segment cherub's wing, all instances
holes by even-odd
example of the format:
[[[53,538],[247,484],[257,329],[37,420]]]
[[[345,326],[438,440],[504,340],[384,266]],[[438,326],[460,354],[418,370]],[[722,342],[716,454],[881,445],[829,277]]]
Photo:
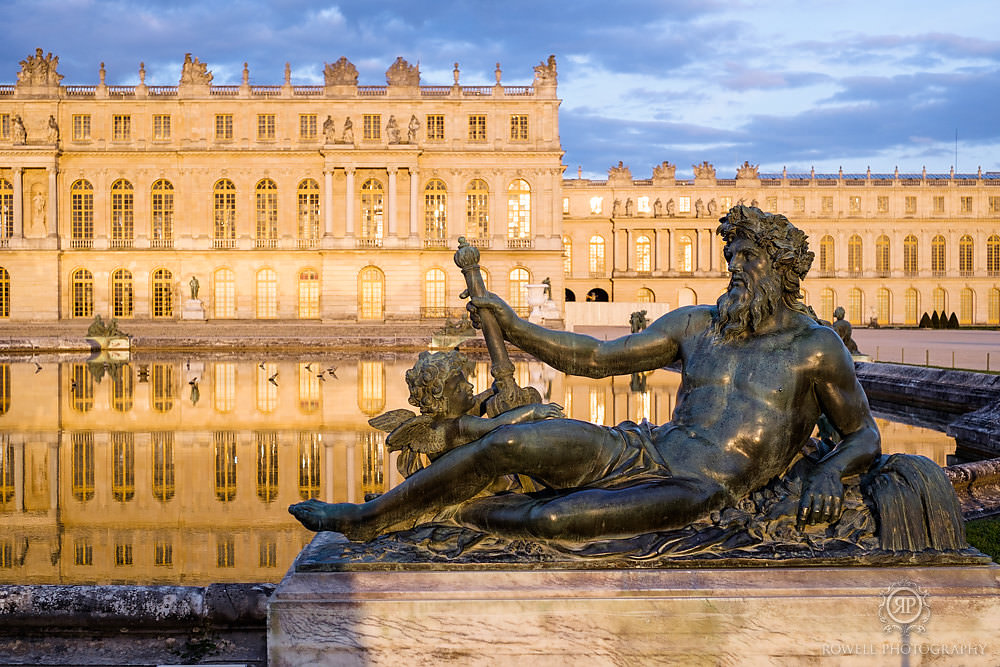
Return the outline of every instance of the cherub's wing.
[[[389,451],[401,450],[407,447],[415,452],[431,454],[443,451],[446,446],[443,429],[435,428],[433,424],[433,418],[427,415],[420,415],[408,420],[396,427],[389,435],[386,440],[386,446]]]
[[[413,411],[406,409],[397,409],[382,414],[372,418],[367,422],[373,427],[384,432],[389,433],[406,421],[417,416]]]

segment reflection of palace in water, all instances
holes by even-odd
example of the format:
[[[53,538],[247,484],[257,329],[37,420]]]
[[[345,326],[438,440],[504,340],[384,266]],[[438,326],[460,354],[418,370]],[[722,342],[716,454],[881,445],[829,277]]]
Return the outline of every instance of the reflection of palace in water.
[[[0,583],[198,583],[279,579],[310,536],[285,510],[289,504],[312,497],[328,501],[360,501],[401,481],[393,457],[385,455],[383,434],[371,428],[366,420],[386,410],[408,407],[404,374],[414,360],[337,360],[336,378],[326,372],[332,363],[320,359],[270,362],[214,360],[132,363],[114,367],[84,363],[47,364],[37,374],[32,363],[0,364],[0,525]],[[548,400],[562,403],[575,418],[610,424],[626,419],[666,421],[671,413],[678,376],[660,371],[641,378],[569,379],[536,362],[516,363],[521,385],[534,384]],[[491,380],[486,362],[478,362],[474,382],[480,392]]]
[[[310,536],[285,510],[289,504],[313,497],[328,501],[360,501],[400,482],[394,459],[384,452],[384,435],[368,426],[367,419],[390,409],[408,407],[404,374],[413,358],[337,360],[335,377],[326,371],[333,363],[316,358],[272,362],[218,360],[134,362],[116,367],[84,362],[45,365],[38,373],[33,363],[0,364],[0,525],[0,583],[190,583],[278,580]],[[610,425],[626,420],[662,423],[670,419],[680,376],[666,371],[597,380],[564,376],[537,362],[516,362],[519,385],[535,385],[546,400],[561,403],[570,417]],[[927,431],[912,436],[908,427],[879,420],[882,430],[897,439],[926,443]],[[939,433],[929,453],[940,464],[955,445]],[[491,381],[486,362],[478,362],[473,380],[479,392]]]

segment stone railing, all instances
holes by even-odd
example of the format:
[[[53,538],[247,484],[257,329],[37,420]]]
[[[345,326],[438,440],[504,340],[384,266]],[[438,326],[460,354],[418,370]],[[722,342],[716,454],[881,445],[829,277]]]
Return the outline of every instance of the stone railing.
[[[13,96],[15,89],[14,85],[10,84],[2,84],[0,87],[0,97]]]
[[[420,97],[448,97],[454,95],[469,97],[495,96],[498,86],[419,86]],[[289,96],[287,87],[280,85],[249,85],[249,92],[252,97],[285,97]],[[59,87],[59,96],[72,97],[96,97],[99,86],[91,85],[68,85]],[[326,87],[322,85],[297,85],[291,87],[291,97],[321,97],[325,95]],[[104,87],[108,97],[117,98],[135,97],[140,87],[132,85],[111,85]],[[238,97],[244,89],[241,85],[211,85],[208,90],[211,97]],[[381,97],[387,95],[388,85],[358,85],[356,89],[356,97]],[[177,97],[179,87],[175,85],[146,86],[147,97]],[[533,86],[501,86],[502,95],[515,97],[532,96],[536,93]],[[15,96],[17,87],[13,84],[0,84],[0,97]]]

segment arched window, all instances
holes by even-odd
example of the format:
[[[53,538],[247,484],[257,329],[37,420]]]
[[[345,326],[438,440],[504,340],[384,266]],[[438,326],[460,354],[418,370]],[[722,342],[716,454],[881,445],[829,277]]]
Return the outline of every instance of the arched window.
[[[384,319],[384,273],[376,267],[370,266],[362,270],[359,275],[359,289],[358,293],[359,301],[358,307],[359,319],[364,320],[375,320],[380,321]]]
[[[120,179],[112,183],[111,194],[111,224],[109,244],[111,248],[128,248],[132,247],[134,235],[134,192],[132,184],[126,180]]]
[[[892,296],[891,291],[887,288],[880,288],[877,293],[877,312],[876,314],[879,324],[884,325],[891,324],[891,304]]]
[[[77,412],[85,413],[90,411],[94,405],[94,378],[84,363],[77,363],[72,365],[70,375],[70,385],[68,394],[70,398],[70,403],[73,410]]]
[[[110,436],[112,447],[112,497],[119,502],[128,502],[134,498],[135,490],[135,457],[134,434],[130,432],[112,432]]]
[[[974,265],[974,243],[973,238],[969,235],[964,235],[960,238],[959,245],[959,268],[960,276],[965,277],[969,277],[973,275]]]
[[[359,361],[358,372],[358,407],[363,413],[373,416],[381,412],[385,405],[385,369],[383,361]]]
[[[369,179],[362,184],[361,193],[361,239],[376,247],[380,247],[383,239],[383,219],[384,215],[383,188],[382,183],[375,179]]]
[[[95,494],[95,475],[94,438],[92,432],[74,432],[72,438],[71,488],[73,496],[77,501],[84,502],[91,500]]]
[[[931,246],[931,268],[933,276],[938,277],[944,276],[946,268],[946,242],[943,235],[937,235],[932,239]]]
[[[918,241],[915,235],[910,234],[905,237],[903,243],[903,267],[904,275],[908,277],[915,277],[918,272]]]
[[[920,296],[918,290],[911,287],[906,290],[905,295],[905,301],[904,324],[914,326],[918,324],[920,308]]]
[[[317,374],[309,362],[300,362],[298,365],[298,380],[299,408],[305,414],[310,414],[316,412],[320,406],[321,391],[320,386],[322,371]]]
[[[527,286],[530,280],[530,276],[528,272],[525,268],[514,268],[509,274],[509,303],[518,315],[527,317],[529,309],[527,299]]]
[[[308,268],[303,270],[299,273],[298,282],[298,314],[299,318],[317,318],[320,316],[319,311],[319,303],[320,289],[318,273],[314,269]]]
[[[818,312],[820,318],[829,322],[833,322],[833,313],[835,306],[835,291],[831,288],[826,288],[821,291],[819,313]]]
[[[214,314],[214,318],[235,318],[236,314],[235,279],[233,271],[227,268],[220,268],[215,271],[213,276],[214,290],[213,298]]]
[[[991,277],[995,277],[1000,276],[1000,236],[993,234],[987,240],[987,274]]]
[[[166,413],[172,409],[175,396],[175,380],[174,365],[163,363],[153,363],[150,367],[151,401],[153,410],[158,413]]]
[[[10,318],[10,276],[6,268],[0,267],[0,318]]]
[[[447,195],[445,183],[439,179],[431,179],[426,184],[424,194],[424,232],[425,246],[440,247],[445,247],[447,239]]]
[[[432,268],[426,272],[424,282],[424,317],[433,318],[447,317],[446,296],[446,279],[445,272],[439,268]]]
[[[638,289],[637,296],[637,301],[641,303],[651,303],[655,302],[655,294],[651,289],[643,287]]]
[[[471,238],[479,238],[484,239],[489,237],[489,189],[487,183],[480,179],[474,179],[468,183],[466,191],[466,234]]]
[[[173,244],[174,188],[170,182],[164,179],[159,179],[153,183],[151,190],[151,248],[171,248]]]
[[[71,276],[72,311],[73,317],[88,318],[93,317],[94,299],[94,293],[93,276],[91,272],[85,269],[78,269]]]
[[[689,273],[693,271],[694,249],[693,243],[690,236],[681,234],[678,238],[676,247],[677,255],[677,270],[681,272],[685,272]]]
[[[515,179],[508,187],[508,240],[524,239],[531,240],[531,190],[527,182],[522,179]]]
[[[878,277],[888,277],[891,271],[890,248],[890,240],[888,236],[883,234],[878,237],[876,241],[876,270]]]
[[[153,497],[160,502],[167,502],[173,498],[175,493],[174,433],[170,430],[165,432],[155,432],[151,433],[152,477],[151,489]]]
[[[297,192],[298,210],[298,248],[313,248],[318,246],[320,235],[320,189],[318,183],[312,179],[305,179],[299,183]]]
[[[220,413],[231,413],[235,406],[236,364],[232,362],[216,362],[213,367],[213,405],[215,410]]]
[[[971,288],[963,288],[960,294],[960,305],[958,317],[959,323],[963,325],[970,325],[974,323],[975,293]]]
[[[224,502],[232,501],[236,497],[237,483],[237,470],[236,433],[231,431],[222,431],[213,433],[213,440],[215,459],[215,493],[217,500]]]
[[[0,177],[0,239],[8,239],[14,235],[14,223],[13,208],[14,192],[12,183]]]
[[[134,386],[132,369],[129,364],[125,364],[120,367],[118,372],[111,377],[111,406],[117,412],[128,412],[133,408]]]
[[[645,235],[640,235],[636,240],[635,244],[636,264],[636,270],[642,272],[651,272],[651,242],[649,237]]]
[[[835,270],[835,249],[834,240],[831,235],[826,235],[820,240],[819,249],[819,269],[822,275],[831,276]],[[829,319],[824,316],[823,319]]]
[[[945,289],[938,287],[933,290],[932,297],[934,311],[939,313],[942,317],[947,315],[946,311],[948,306],[947,299],[947,293]]]
[[[111,275],[112,316],[116,318],[131,318],[134,313],[134,300],[133,277],[131,272],[125,269],[117,269]]]
[[[847,319],[854,325],[859,325],[862,323],[864,304],[864,296],[861,288],[852,288],[849,293]]]
[[[677,298],[677,303],[678,307],[693,305],[697,305],[697,295],[692,288],[683,287],[678,289]]]
[[[255,432],[254,436],[257,455],[257,469],[256,492],[258,499],[265,503],[273,502],[278,497],[278,443],[277,432]]]
[[[1000,324],[1000,289],[996,288],[991,288],[989,293],[988,314],[988,318],[987,323],[991,325],[996,325]]]
[[[89,248],[93,247],[94,227],[94,211],[93,188],[90,182],[86,180],[77,180],[72,184],[70,192],[71,224],[71,248]]]
[[[278,238],[278,189],[276,183],[270,179],[262,179],[256,186],[256,233],[255,244],[257,248],[277,248]]]
[[[605,259],[605,241],[603,237],[599,235],[593,235],[589,241],[589,270],[592,277],[604,277],[606,268]]]
[[[236,248],[236,188],[232,181],[225,179],[221,179],[214,185],[214,248]]]
[[[572,239],[568,236],[562,236],[563,258],[563,268],[565,276],[572,276]]]
[[[298,433],[299,474],[298,487],[300,499],[305,500],[319,497],[321,489],[322,445],[317,434],[313,432],[302,432]]]
[[[258,271],[256,275],[256,317],[259,319],[272,319],[277,317],[277,279],[275,271],[269,268],[265,268]]]
[[[848,267],[849,275],[856,277],[861,275],[862,271],[862,265],[863,243],[860,235],[855,234],[850,237],[848,241]]]
[[[152,275],[152,316],[155,318],[169,318],[173,317],[173,282],[172,272],[166,269],[161,268],[154,271]]]

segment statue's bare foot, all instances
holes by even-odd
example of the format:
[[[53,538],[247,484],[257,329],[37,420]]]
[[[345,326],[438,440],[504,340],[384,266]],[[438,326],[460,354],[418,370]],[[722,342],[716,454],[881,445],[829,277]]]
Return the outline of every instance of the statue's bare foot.
[[[289,506],[288,511],[307,528],[314,531],[331,531],[340,532],[352,540],[357,541],[367,541],[375,537],[379,532],[377,526],[363,519],[360,505],[350,503],[327,503],[314,499],[309,500]]]

